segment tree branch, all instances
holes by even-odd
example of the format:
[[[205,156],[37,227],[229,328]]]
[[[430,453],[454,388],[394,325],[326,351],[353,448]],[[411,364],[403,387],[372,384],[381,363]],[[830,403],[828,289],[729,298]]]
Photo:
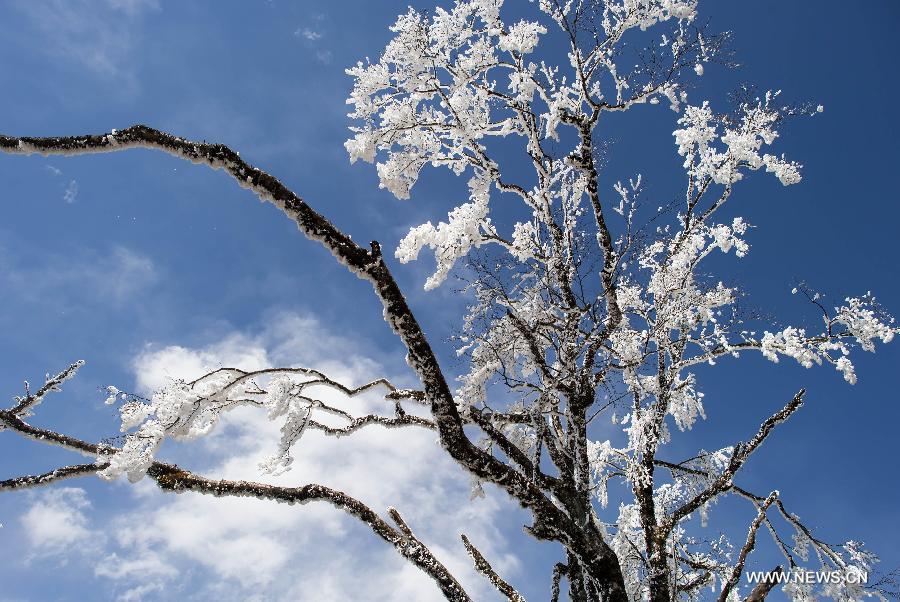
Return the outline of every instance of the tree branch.
[[[558,602],[560,593],[560,584],[562,576],[569,574],[568,573],[568,567],[562,563],[555,563],[553,570],[551,586],[551,602]]]
[[[40,404],[48,393],[59,391],[59,386],[65,381],[74,376],[80,367],[84,365],[84,361],[80,360],[68,366],[65,370],[52,377],[48,375],[45,383],[34,395],[30,391],[30,384],[25,380],[25,395],[21,397],[16,397],[17,402],[15,406],[9,411],[18,416],[27,416],[32,408]]]
[[[525,602],[525,598],[518,593],[511,585],[500,577],[476,547],[470,541],[465,534],[461,534],[461,538],[467,551],[474,561],[474,565],[477,570],[486,576],[493,586],[503,594],[511,602]]]
[[[383,316],[408,349],[407,361],[423,382],[425,396],[430,402],[442,444],[456,460],[481,479],[499,484],[523,504],[553,507],[535,490],[529,490],[528,481],[518,477],[511,468],[481,450],[468,439],[450,389],[429,343],[383,259],[378,242],[373,242],[370,250],[363,249],[273,176],[246,163],[239,154],[224,145],[190,141],[143,125],[137,125],[107,134],[66,137],[15,137],[0,135],[0,150],[9,154],[74,155],[113,152],[134,148],[158,149],[177,157],[226,171],[243,187],[251,189],[261,199],[275,205],[293,220],[307,237],[322,244],[349,270],[372,284],[385,309]]]
[[[805,390],[801,389],[785,407],[768,418],[762,423],[756,435],[747,444],[738,444],[735,448],[728,466],[724,472],[706,489],[674,511],[661,525],[663,532],[668,533],[681,520],[695,511],[702,505],[717,495],[732,487],[732,479],[753,452],[757,449],[776,426],[785,421],[797,410],[802,406]]]
[[[759,507],[758,513],[750,526],[746,541],[739,554],[738,560],[732,570],[729,578],[723,587],[718,600],[720,602],[726,602],[732,589],[737,585],[749,554],[755,548],[756,538],[756,534],[766,516],[766,512],[769,506],[774,502],[778,495],[778,491],[773,491]]]
[[[174,466],[156,462],[146,473],[164,490],[178,492],[189,491],[217,496],[231,496],[252,497],[291,504],[303,504],[313,501],[326,501],[368,525],[374,533],[390,544],[404,557],[433,578],[447,599],[452,601],[469,602],[470,598],[454,577],[412,533],[393,508],[388,511],[398,523],[400,531],[392,527],[362,502],[342,492],[317,484],[309,484],[299,487],[282,487],[246,481],[212,480],[198,476]]]
[[[0,491],[23,489],[37,487],[52,484],[67,479],[95,474],[99,471],[107,467],[109,463],[91,463],[89,464],[84,464],[65,466],[40,475],[28,475],[0,481]]]

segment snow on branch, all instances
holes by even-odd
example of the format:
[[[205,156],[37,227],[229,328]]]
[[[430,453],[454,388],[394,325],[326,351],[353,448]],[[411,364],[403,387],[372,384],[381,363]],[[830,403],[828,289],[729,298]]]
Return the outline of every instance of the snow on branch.
[[[759,315],[745,316],[739,289],[716,279],[706,268],[714,256],[744,257],[750,250],[751,224],[740,216],[721,217],[739,184],[753,172],[769,172],[785,186],[801,182],[801,166],[775,149],[786,117],[821,112],[821,108],[783,106],[779,92],[745,92],[732,113],[716,112],[708,101],[688,98],[686,81],[701,76],[723,50],[724,38],[697,26],[697,0],[540,0],[523,19],[507,20],[503,0],[457,0],[427,13],[410,10],[398,18],[383,54],[350,68],[351,139],[344,144],[351,160],[374,163],[381,187],[407,199],[426,166],[446,167],[468,184],[460,200],[432,221],[412,226],[393,254],[401,263],[416,260],[427,247],[437,263],[425,286],[434,289],[457,268],[474,300],[458,338],[467,366],[453,392],[436,355],[385,261],[378,242],[362,248],[284,185],[222,145],[191,141],[141,125],[97,135],[43,138],[0,136],[0,151],[11,154],[70,155],[148,147],[226,172],[242,186],[281,209],[307,237],[322,244],[349,270],[372,285],[420,383],[402,390],[381,379],[354,389],[309,369],[218,370],[192,382],[175,381],[147,400],[110,388],[110,402],[120,402],[124,446],[98,446],[24,423],[28,411],[78,369],[76,364],[0,413],[0,427],[97,458],[96,470],[86,465],[10,480],[23,486],[94,471],[108,477],[150,475],[169,487],[215,494],[335,498],[323,489],[283,490],[239,482],[208,481],[154,460],[164,438],[189,439],[211,431],[224,411],[254,405],[282,426],[269,471],[289,469],[293,444],[309,429],[341,437],[371,426],[432,428],[449,454],[479,483],[495,483],[534,515],[528,533],[563,545],[567,560],[554,569],[551,594],[556,600],[563,575],[573,600],[669,599],[673,591],[690,599],[718,578],[738,596],[730,545],[724,538],[696,547],[684,523],[693,515],[705,523],[709,506],[725,492],[744,496],[758,511],[739,559],[741,567],[764,525],[794,570],[811,550],[824,563],[849,571],[872,560],[850,543],[842,551],[821,541],[776,499],[760,497],[736,486],[732,480],[755,449],[802,405],[803,392],[761,425],[753,439],[672,464],[655,456],[681,430],[688,430],[712,408],[700,385],[706,367],[753,350],[774,362],[790,357],[803,366],[832,365],[851,385],[858,378],[850,354],[890,342],[900,330],[869,293],[831,306],[803,288],[822,316],[822,330],[772,324]],[[662,103],[676,112],[670,131],[683,169],[684,193],[646,218],[637,200],[642,178],[603,189],[616,175],[604,173],[608,130],[599,126],[609,112]],[[387,511],[395,525],[377,526],[428,567],[432,560],[397,512]],[[610,484],[623,482],[625,498],[614,521],[602,523]],[[610,418],[622,443],[590,441],[601,416]],[[795,531],[793,547],[778,533],[768,514],[784,519]],[[360,396],[377,390],[388,409],[371,413]],[[440,568],[432,568],[446,595],[465,599]],[[473,559],[496,585],[503,582],[464,537]],[[427,419],[406,411],[410,404],[430,408]],[[673,483],[656,480],[655,467],[669,469]],[[562,47],[565,57],[555,65],[545,58]],[[475,444],[467,427],[478,427],[485,438]],[[491,213],[500,198],[505,210]]]
[[[850,541],[839,547],[817,538],[796,514],[788,511],[780,497],[774,492],[767,497],[753,493],[733,483],[722,493],[732,493],[751,502],[758,513],[748,532],[748,537],[738,558],[743,557],[744,564],[755,543],[755,536],[761,525],[765,525],[776,547],[785,558],[791,571],[802,570],[800,563],[809,561],[811,549],[822,568],[830,567],[844,574],[857,574],[861,571],[871,571],[877,559],[870,553],[863,550],[860,544]],[[673,463],[658,459],[653,462],[658,466],[670,470],[677,481],[687,477],[694,479],[699,477],[706,482],[714,482],[720,474],[706,467],[699,469],[690,461]],[[713,562],[708,556],[699,555],[681,559],[693,569],[701,568],[720,574],[724,586],[736,574],[734,566]],[[838,583],[830,594],[836,599],[858,599],[864,597],[878,597],[883,594],[876,585],[863,590],[856,583]],[[783,520],[794,530],[793,545],[787,543],[765,511],[773,507]],[[746,600],[762,601],[777,583],[762,583],[752,591]],[[771,572],[780,573],[784,569],[780,566]],[[698,558],[705,558],[704,563],[698,564]],[[798,596],[802,593],[798,590],[791,593]],[[884,583],[886,588],[892,583]],[[738,569],[738,577],[742,569]]]
[[[291,449],[307,429],[318,430],[329,436],[345,436],[371,425],[387,427],[418,426],[435,430],[434,421],[406,413],[401,402],[416,399],[413,392],[399,390],[386,379],[381,378],[356,387],[349,387],[316,370],[304,368],[272,368],[247,372],[234,368],[221,368],[190,382],[176,380],[154,393],[149,400],[122,392],[114,386],[108,387],[108,404],[124,400],[119,409],[122,433],[127,433],[122,448],[108,459],[110,465],[99,474],[104,478],[112,479],[124,474],[132,481],[139,480],[153,462],[157,451],[165,439],[188,440],[205,435],[214,429],[222,413],[244,406],[259,407],[266,410],[269,419],[282,421],[281,435],[276,454],[260,466],[265,472],[276,474],[288,470],[293,462]],[[393,396],[394,415],[365,414],[357,415],[340,406],[340,397],[349,400],[379,388]]]
[[[564,237],[553,222],[554,203],[565,203],[571,188],[564,182],[572,175],[574,188],[583,190],[589,183],[577,171],[590,163],[590,144],[556,155],[548,142],[560,140],[558,127],[593,128],[601,111],[624,110],[636,104],[664,100],[678,107],[681,72],[713,57],[719,48],[715,36],[691,36],[685,26],[694,20],[696,1],[609,2],[561,7],[544,1],[538,7],[552,22],[521,20],[513,24],[503,20],[503,0],[457,0],[450,10],[440,8],[430,17],[411,8],[391,27],[394,35],[377,62],[361,61],[347,71],[355,83],[347,103],[352,106],[353,136],[344,144],[351,160],[375,163],[381,187],[406,200],[426,165],[449,168],[457,176],[471,170],[468,200],[448,212],[446,221],[413,226],[397,248],[396,255],[403,262],[415,260],[424,246],[433,249],[438,267],[425,284],[427,290],[441,284],[457,261],[482,244],[498,243],[521,261],[546,256],[538,231],[546,227],[559,251]],[[616,63],[620,40],[629,28],[645,29],[664,22],[677,22],[672,40],[664,46],[672,61],[666,68],[637,68],[630,74]],[[509,137],[521,138],[524,159],[531,164],[539,183],[536,187],[512,180],[501,172],[491,141]],[[500,235],[489,216],[491,189],[519,196],[532,219],[515,223],[509,236]],[[552,27],[569,45],[572,73],[531,58]],[[579,15],[587,9],[603,13],[603,31],[593,30],[593,47],[583,50],[577,35]]]
[[[9,410],[12,414],[23,417],[29,417],[32,409],[41,403],[47,394],[53,392],[57,392],[61,390],[60,386],[67,380],[71,379],[84,364],[84,360],[79,360],[68,367],[57,375],[52,376],[48,373],[45,378],[45,383],[36,392],[32,393],[30,389],[30,385],[28,381],[24,381],[25,395],[15,397],[16,405]]]
[[[671,531],[681,520],[693,513],[703,505],[719,494],[728,490],[733,484],[733,478],[753,452],[761,445],[777,425],[784,422],[803,405],[803,397],[806,391],[801,389],[782,409],[763,421],[757,433],[746,443],[740,443],[734,447],[726,469],[705,489],[686,502],[669,515],[662,524],[662,528],[667,532]]]
[[[724,602],[728,600],[730,593],[737,585],[743,572],[747,558],[750,553],[755,548],[756,542],[756,535],[766,516],[766,512],[778,496],[778,492],[774,490],[759,507],[758,514],[750,525],[746,541],[741,549],[736,563],[732,570],[729,578],[722,588],[718,600]]]

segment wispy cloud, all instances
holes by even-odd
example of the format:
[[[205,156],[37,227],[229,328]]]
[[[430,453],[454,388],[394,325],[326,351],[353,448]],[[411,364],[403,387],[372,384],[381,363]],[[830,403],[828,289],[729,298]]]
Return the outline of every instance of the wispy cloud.
[[[114,246],[102,255],[86,254],[73,256],[49,255],[41,258],[38,265],[25,269],[0,254],[0,285],[11,290],[19,290],[23,297],[44,302],[64,298],[67,305],[76,299],[93,304],[120,306],[146,290],[158,281],[159,273],[155,263],[149,257],[123,246]]]
[[[79,189],[77,181],[73,178],[68,184],[63,194],[63,200],[67,203],[74,203],[77,197]]]
[[[17,2],[12,4],[26,16],[39,37],[34,43],[44,51],[59,60],[77,63],[96,76],[116,80],[122,89],[135,88],[137,75],[133,72],[135,43],[138,38],[137,27],[146,11],[160,9],[157,0],[43,0]]]
[[[159,4],[158,0],[106,0],[106,2],[111,8],[122,11],[131,15],[135,15],[147,10],[159,9]]]
[[[78,194],[79,188],[77,181],[75,179],[71,179],[66,186],[63,192],[63,196],[62,197],[65,202],[70,204],[75,202]],[[58,177],[64,174],[62,170],[51,165],[45,165],[45,169],[51,173],[53,177]]]
[[[314,42],[319,40],[325,35],[320,32],[311,30],[311,29],[305,27],[295,31],[295,35],[303,38],[306,40]]]
[[[330,63],[332,59],[332,55],[331,51],[321,46],[321,41],[326,37],[323,28],[325,16],[321,14],[317,14],[313,18],[314,25],[299,27],[294,31],[294,35],[303,41],[310,50],[313,56],[321,63],[326,64]]]

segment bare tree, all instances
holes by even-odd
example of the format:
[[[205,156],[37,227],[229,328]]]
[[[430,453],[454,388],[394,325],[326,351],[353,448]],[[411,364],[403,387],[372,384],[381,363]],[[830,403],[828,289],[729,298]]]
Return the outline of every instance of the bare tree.
[[[401,262],[414,261],[425,246],[433,250],[438,267],[425,288],[440,286],[456,264],[473,301],[458,338],[469,367],[454,390],[375,241],[363,248],[275,178],[222,145],[194,142],[141,125],[105,134],[48,138],[0,136],[0,149],[9,154],[73,155],[151,148],[229,173],[237,183],[281,209],[307,237],[321,244],[352,273],[370,284],[420,383],[419,389],[400,389],[384,379],[353,387],[312,369],[218,370],[191,382],[176,381],[147,399],[109,387],[109,403],[119,403],[125,438],[120,446],[88,442],[25,422],[37,405],[79,369],[74,364],[0,413],[2,429],[87,455],[90,462],[0,482],[0,489],[31,487],[85,475],[154,479],[161,489],[296,503],[324,500],[356,518],[432,578],[450,601],[471,598],[393,507],[383,516],[346,493],[315,484],[293,487],[210,479],[154,458],[165,438],[190,439],[211,431],[222,413],[239,406],[258,406],[283,425],[268,472],[288,470],[293,446],[307,429],[344,437],[371,426],[433,430],[448,454],[479,483],[493,483],[533,515],[528,534],[561,547],[565,560],[552,568],[551,598],[556,601],[565,582],[570,600],[695,600],[711,587],[719,600],[738,600],[741,576],[763,530],[786,558],[773,574],[791,576],[807,566],[837,571],[842,578],[825,592],[841,600],[881,594],[852,577],[870,569],[874,557],[852,542],[835,546],[820,539],[784,505],[777,491],[749,491],[735,482],[749,457],[804,404],[804,390],[787,394],[784,408],[746,428],[746,440],[677,460],[666,455],[666,443],[706,415],[697,368],[756,352],[773,361],[790,357],[804,366],[833,365],[851,385],[857,379],[849,355],[890,341],[899,329],[869,294],[830,308],[814,291],[799,287],[823,319],[821,332],[772,327],[740,310],[737,291],[706,274],[706,258],[715,253],[746,255],[747,224],[740,216],[719,223],[719,211],[749,172],[765,169],[787,186],[801,181],[799,165],[762,149],[774,143],[785,117],[815,114],[821,107],[779,105],[778,93],[744,94],[729,114],[688,103],[685,81],[701,75],[709,61],[726,62],[724,38],[697,26],[696,0],[541,0],[534,21],[503,22],[500,0],[457,0],[452,8],[425,15],[411,10],[396,21],[393,39],[377,62],[352,67],[353,137],[345,144],[352,160],[376,161],[381,186],[406,199],[425,165],[444,166],[469,179],[470,198],[435,226],[430,222],[412,229],[394,253]],[[640,207],[641,175],[604,194],[598,181],[604,147],[597,130],[607,114],[662,102],[678,115],[674,139],[685,166],[682,197],[650,215]],[[699,539],[686,522],[726,495],[744,499],[753,511],[745,540],[735,544]],[[351,398],[377,389],[394,405],[392,414],[361,414],[326,400],[325,390]],[[478,570],[509,600],[524,599],[464,534],[461,540]],[[557,35],[569,55],[557,65],[541,59],[541,41]],[[592,441],[592,425],[602,415],[622,426],[616,440]],[[521,220],[500,225],[489,218],[491,203],[505,203]],[[810,593],[807,583],[787,580],[786,590],[799,600]],[[519,141],[517,154],[498,150],[497,137]],[[746,599],[764,599],[773,583],[760,583]],[[610,486],[624,501],[615,512],[607,508]],[[517,160],[519,169],[500,168]]]

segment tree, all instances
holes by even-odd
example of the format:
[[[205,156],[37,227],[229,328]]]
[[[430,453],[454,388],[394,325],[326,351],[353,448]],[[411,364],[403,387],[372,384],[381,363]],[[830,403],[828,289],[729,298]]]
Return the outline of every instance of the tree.
[[[875,558],[852,542],[838,547],[821,540],[787,508],[776,491],[749,491],[734,481],[752,453],[803,405],[803,390],[789,395],[783,409],[747,428],[747,440],[676,461],[665,453],[666,445],[706,414],[699,380],[719,362],[757,352],[773,361],[788,357],[807,367],[830,364],[851,384],[857,380],[850,354],[891,340],[898,329],[868,293],[832,308],[804,284],[796,288],[823,317],[821,332],[770,325],[741,306],[739,291],[705,272],[716,254],[746,255],[748,223],[739,217],[718,221],[735,188],[749,173],[764,168],[787,186],[800,182],[800,165],[763,149],[774,144],[785,118],[818,113],[813,105],[782,106],[777,93],[739,93],[733,112],[717,114],[708,103],[689,105],[685,81],[703,74],[705,64],[726,60],[725,39],[696,26],[696,2],[687,0],[540,2],[535,21],[503,22],[499,0],[462,0],[429,16],[411,10],[396,21],[393,38],[378,62],[352,67],[354,135],[346,144],[351,159],[376,163],[381,185],[399,198],[409,197],[423,167],[445,167],[468,178],[470,197],[435,226],[430,222],[412,229],[394,253],[401,262],[414,261],[425,246],[433,250],[438,266],[425,288],[441,286],[458,262],[473,302],[458,339],[469,368],[455,391],[376,243],[361,247],[274,177],[250,165],[228,147],[187,140],[140,125],[107,134],[56,138],[0,136],[0,148],[11,154],[80,154],[148,147],[224,171],[295,221],[303,234],[320,243],[354,274],[372,285],[422,387],[402,390],[384,379],[353,387],[316,370],[295,367],[250,371],[228,367],[190,382],[175,381],[148,399],[110,387],[108,402],[119,405],[125,437],[121,445],[83,441],[24,421],[39,403],[79,369],[77,362],[0,413],[5,430],[89,455],[94,461],[3,481],[0,489],[36,486],[76,476],[151,478],[164,490],[247,496],[291,503],[325,500],[355,517],[433,579],[449,600],[469,599],[461,585],[392,507],[387,519],[348,494],[315,484],[291,488],[239,481],[213,480],[154,458],[164,439],[195,439],[213,429],[222,413],[239,406],[259,406],[283,426],[268,472],[290,469],[293,447],[307,429],[341,437],[371,426],[432,429],[446,451],[476,482],[496,485],[534,516],[526,532],[561,548],[565,559],[552,569],[551,598],[558,599],[564,581],[571,600],[696,599],[712,584],[719,599],[738,599],[738,585],[763,526],[784,554],[787,572],[819,564],[849,577],[870,569]],[[674,139],[685,170],[681,197],[654,213],[641,205],[641,176],[602,193],[598,177],[604,161],[601,124],[609,113],[662,103],[678,114]],[[710,505],[726,495],[745,498],[754,514],[743,542],[704,541],[689,518],[703,518]],[[393,405],[393,413],[360,415],[323,392],[332,391],[349,398],[378,389]],[[522,598],[464,535],[461,542],[490,582],[511,601]],[[847,578],[825,592],[841,600],[878,594]],[[613,418],[622,430],[604,442],[591,437],[600,417]],[[555,37],[569,57],[556,66],[538,58]],[[796,581],[787,588],[798,600],[810,594]],[[762,599],[768,591],[763,583],[749,598]],[[494,224],[492,207],[510,224]],[[622,500],[617,509],[608,509],[608,499]]]

